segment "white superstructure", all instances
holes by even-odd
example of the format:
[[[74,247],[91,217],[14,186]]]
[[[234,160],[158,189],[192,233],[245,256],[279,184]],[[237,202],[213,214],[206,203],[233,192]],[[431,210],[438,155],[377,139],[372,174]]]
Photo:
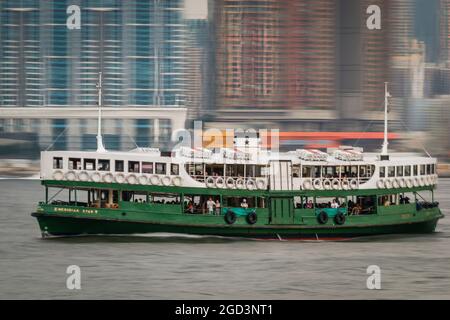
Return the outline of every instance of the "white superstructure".
[[[429,186],[437,184],[436,159],[405,154],[390,154],[390,160],[380,160],[378,154],[363,154],[360,149],[352,149],[348,147],[332,150],[327,153],[318,151],[298,150],[293,152],[279,153],[261,152],[256,155],[243,152],[239,150],[222,148],[215,150],[193,150],[183,147],[164,157],[158,149],[150,148],[140,148],[127,152],[115,152],[49,151],[41,153],[41,178],[45,180],[60,180],[171,186],[209,188],[221,188],[259,190],[331,190],[408,188]]]

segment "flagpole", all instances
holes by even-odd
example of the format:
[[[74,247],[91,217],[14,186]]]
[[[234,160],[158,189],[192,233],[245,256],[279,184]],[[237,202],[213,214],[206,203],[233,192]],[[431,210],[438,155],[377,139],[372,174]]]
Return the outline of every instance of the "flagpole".
[[[101,129],[102,123],[102,109],[101,111],[102,105],[102,72],[99,72],[99,80],[97,85],[98,91],[98,120],[97,141],[97,152],[106,152],[106,151],[103,144],[102,135],[102,127]]]
[[[388,82],[385,82],[385,89],[384,118],[384,139],[380,156],[381,160],[389,160],[388,149],[388,143],[389,145],[388,138],[388,110],[389,102],[388,97],[389,99],[390,95],[388,91]]]

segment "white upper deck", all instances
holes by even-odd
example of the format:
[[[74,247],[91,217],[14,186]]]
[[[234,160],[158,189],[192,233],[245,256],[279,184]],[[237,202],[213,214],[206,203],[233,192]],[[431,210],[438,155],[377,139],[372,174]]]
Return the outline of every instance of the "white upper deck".
[[[380,160],[379,154],[371,153],[363,153],[362,149],[347,147],[331,149],[326,152],[315,150],[298,150],[282,153],[275,153],[263,150],[254,150],[247,152],[237,149],[193,149],[182,147],[164,156],[157,148],[141,148],[126,152],[109,151],[105,152],[63,151],[51,151],[41,152],[41,179],[49,180],[90,181],[95,182],[212,188],[246,189],[253,190],[324,190],[394,188],[409,188],[431,186],[437,183],[436,159],[403,153],[391,154],[389,160]]]

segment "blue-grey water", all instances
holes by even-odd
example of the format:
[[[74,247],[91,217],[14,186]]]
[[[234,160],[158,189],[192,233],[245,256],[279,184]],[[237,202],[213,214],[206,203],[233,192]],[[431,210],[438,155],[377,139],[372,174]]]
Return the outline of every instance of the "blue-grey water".
[[[9,299],[200,299],[359,299],[415,299],[450,298],[450,221],[448,217],[441,220],[436,233],[428,235],[402,236],[387,236],[340,242],[262,241],[241,241],[217,238],[172,236],[168,235],[125,237],[84,237],[41,239],[36,220],[30,216],[36,204],[44,196],[38,180],[0,180],[0,299]],[[378,265],[381,269],[381,290],[368,290],[366,286],[366,268],[370,265]],[[69,290],[66,286],[66,270],[69,265],[78,265],[81,269],[81,290]],[[441,179],[437,197],[445,214],[450,214],[450,179]]]

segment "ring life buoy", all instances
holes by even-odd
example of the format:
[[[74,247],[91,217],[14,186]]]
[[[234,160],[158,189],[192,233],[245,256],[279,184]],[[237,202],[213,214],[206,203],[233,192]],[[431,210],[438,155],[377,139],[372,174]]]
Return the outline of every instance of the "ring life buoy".
[[[256,185],[259,190],[263,190],[267,187],[265,179],[261,178],[258,178],[256,181]]]
[[[148,182],[148,178],[145,176],[141,176],[138,178],[139,184],[144,185],[146,185]]]
[[[66,173],[65,176],[66,180],[71,181],[75,180],[76,176],[75,172],[74,171],[70,171]]]
[[[58,170],[53,173],[53,178],[56,180],[62,180],[64,176],[63,172],[60,170]]]
[[[248,213],[246,217],[246,222],[251,225],[255,224],[257,221],[257,215],[255,211],[251,211],[253,212]]]
[[[213,188],[215,186],[215,182],[213,177],[209,177],[205,180],[207,181],[205,182],[207,187],[209,188]]]
[[[310,190],[312,188],[312,184],[311,179],[305,179],[305,180],[302,185],[304,190]]]
[[[176,176],[172,178],[172,184],[175,186],[181,186],[182,180],[180,176]]]
[[[256,188],[256,184],[254,180],[253,179],[249,179],[246,184],[246,188],[249,190],[255,190]]]
[[[127,181],[130,184],[136,184],[138,182],[137,178],[134,174],[130,174],[129,176],[128,174]]]
[[[100,182],[101,178],[101,177],[100,173],[96,172],[92,174],[91,175],[91,180],[94,182]]]
[[[343,179],[341,185],[344,190],[348,190],[350,188],[349,181],[348,179]]]
[[[425,179],[426,178],[423,177],[419,178],[419,183],[420,187],[423,187],[425,184]]]
[[[228,177],[226,180],[226,187],[230,189],[234,189],[235,187],[235,182],[233,178],[232,177]]]
[[[236,214],[233,211],[229,210],[225,213],[224,218],[225,222],[230,225],[234,223],[236,223],[235,222],[237,218]]]
[[[104,174],[102,180],[107,183],[112,183],[113,179],[113,175],[110,173],[106,173],[108,174]]]
[[[437,184],[438,180],[438,175],[435,175],[434,178],[433,183],[436,184]]]
[[[394,178],[392,184],[393,188],[398,188],[400,187],[399,183],[399,179],[397,177],[395,180]]]
[[[385,188],[389,189],[392,188],[392,183],[390,179],[386,179],[384,185],[385,183]]]
[[[417,177],[414,177],[413,179],[413,183],[414,187],[419,187],[420,185],[420,181],[418,180],[421,180]]]
[[[165,176],[161,178],[161,181],[164,186],[170,186],[171,182],[171,180],[170,176]]]
[[[223,188],[225,184],[225,181],[223,177],[217,177],[215,180],[215,186],[218,188]]]
[[[152,175],[150,178],[150,183],[153,185],[160,185],[161,182],[159,176],[155,175]]]
[[[341,188],[341,184],[339,180],[340,179],[333,179],[332,182],[332,186],[333,190],[340,190]]]
[[[319,178],[315,179],[314,178],[313,185],[314,189],[317,190],[321,190],[323,188],[321,179]]]
[[[343,225],[344,224],[346,219],[344,214],[340,212],[335,215],[334,220],[335,224],[339,225]]]
[[[125,178],[124,174],[120,173],[118,173],[115,177],[115,181],[118,183],[123,183],[125,182]]]
[[[353,190],[358,189],[359,183],[358,185],[358,180],[356,179],[352,179],[349,184],[351,189]]]
[[[383,179],[379,179],[377,182],[377,186],[380,190],[381,189],[385,188],[385,184]]]
[[[409,179],[406,179],[406,185],[408,188],[412,188],[413,186],[413,182],[411,178],[407,178]]]
[[[400,188],[404,188],[406,185],[405,180],[404,178],[400,178],[398,179],[398,183],[400,187]]]
[[[319,223],[320,224],[326,224],[328,221],[328,215],[325,211],[321,211],[317,216],[317,220]]]
[[[330,190],[332,187],[331,181],[329,179],[325,179],[323,182],[323,188],[326,190]]]
[[[245,183],[243,178],[239,178],[237,179],[235,184],[237,189],[243,189],[245,187]]]

